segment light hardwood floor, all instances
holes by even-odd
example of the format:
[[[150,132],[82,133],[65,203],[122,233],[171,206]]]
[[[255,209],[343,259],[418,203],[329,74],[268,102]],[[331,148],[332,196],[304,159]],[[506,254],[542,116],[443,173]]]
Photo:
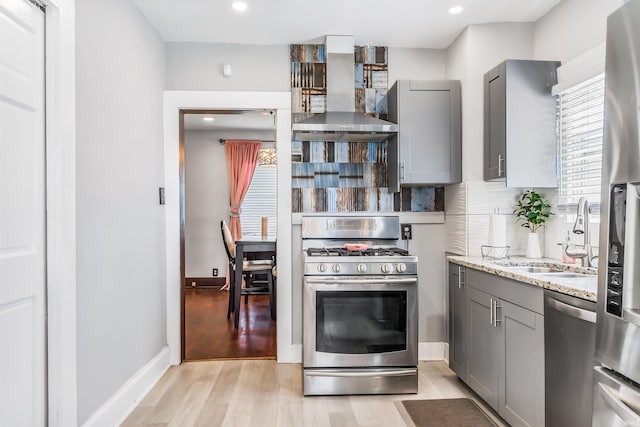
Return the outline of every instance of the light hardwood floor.
[[[460,382],[444,362],[419,362],[419,393],[407,395],[357,396],[302,396],[301,364],[279,364],[271,360],[234,360],[222,361],[190,362],[171,368],[121,426],[324,426],[406,426],[397,406],[401,400],[470,397],[479,402],[464,384]],[[498,424],[503,425],[488,409],[487,411]]]

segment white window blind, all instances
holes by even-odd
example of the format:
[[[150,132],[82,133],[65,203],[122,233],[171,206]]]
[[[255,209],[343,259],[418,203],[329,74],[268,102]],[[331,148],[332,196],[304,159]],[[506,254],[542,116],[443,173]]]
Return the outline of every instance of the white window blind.
[[[243,235],[251,235],[260,236],[262,227],[261,218],[268,217],[268,233],[270,237],[275,237],[276,230],[277,196],[277,179],[276,174],[277,168],[273,165],[264,165],[258,164],[243,203],[240,217]]]
[[[577,203],[581,196],[586,196],[591,205],[599,205],[600,201],[602,157],[604,94],[604,73],[559,93],[559,151],[558,155],[560,184],[559,204],[566,208]]]

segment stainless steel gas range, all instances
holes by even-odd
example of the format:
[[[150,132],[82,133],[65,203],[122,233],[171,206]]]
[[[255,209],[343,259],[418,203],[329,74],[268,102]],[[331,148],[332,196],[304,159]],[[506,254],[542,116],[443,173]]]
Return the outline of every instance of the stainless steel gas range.
[[[406,250],[397,247],[400,231],[399,217],[395,216],[340,217],[311,216],[303,218],[302,232],[304,256],[303,329],[303,390],[305,395],[372,394],[417,393],[418,375],[418,296],[417,257],[410,256]]]

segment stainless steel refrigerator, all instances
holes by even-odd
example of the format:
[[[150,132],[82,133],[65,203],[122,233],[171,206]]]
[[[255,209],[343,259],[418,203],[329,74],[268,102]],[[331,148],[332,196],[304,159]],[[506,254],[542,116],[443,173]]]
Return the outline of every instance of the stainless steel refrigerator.
[[[640,110],[640,0],[631,0],[609,16],[607,23],[605,89],[605,123],[603,153],[603,170],[598,285],[597,323],[594,384],[594,405],[593,426],[619,426],[640,425],[640,143],[638,130]]]

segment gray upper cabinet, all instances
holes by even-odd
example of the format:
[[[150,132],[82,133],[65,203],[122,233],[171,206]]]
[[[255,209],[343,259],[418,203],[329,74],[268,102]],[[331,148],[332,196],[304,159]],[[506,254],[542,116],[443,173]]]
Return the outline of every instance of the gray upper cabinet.
[[[550,90],[557,82],[556,70],[560,63],[555,61],[508,60],[496,66],[484,75],[484,177],[486,181],[506,180],[506,187],[527,187],[554,188],[558,185],[556,173],[556,102]]]
[[[398,192],[400,185],[437,184],[449,184],[461,182],[461,102],[459,81],[428,81],[398,80],[388,92],[389,119],[398,124],[399,129],[397,137],[390,140],[388,167],[389,188]]]

